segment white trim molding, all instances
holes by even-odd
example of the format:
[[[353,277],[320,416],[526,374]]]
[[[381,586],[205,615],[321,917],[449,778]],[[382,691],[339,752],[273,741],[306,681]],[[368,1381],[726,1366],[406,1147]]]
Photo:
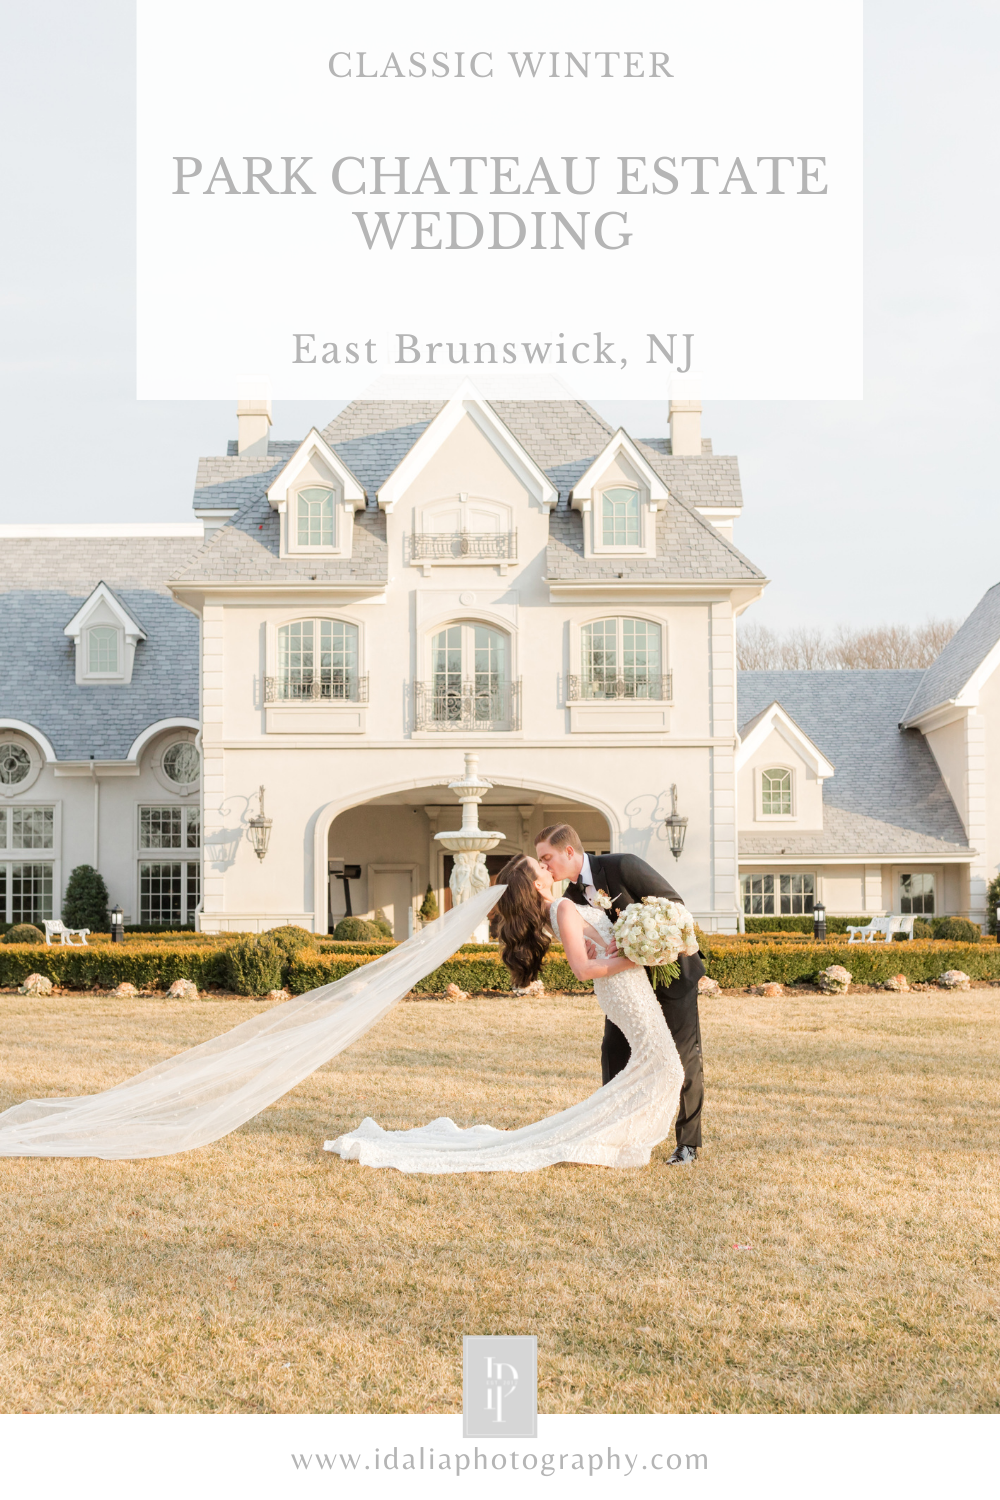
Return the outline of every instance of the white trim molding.
[[[747,736],[740,743],[735,758],[737,771],[742,769],[757,752],[771,733],[776,732],[798,753],[819,782],[834,776],[835,768],[812,741],[791,718],[778,702],[774,701],[759,717]]]

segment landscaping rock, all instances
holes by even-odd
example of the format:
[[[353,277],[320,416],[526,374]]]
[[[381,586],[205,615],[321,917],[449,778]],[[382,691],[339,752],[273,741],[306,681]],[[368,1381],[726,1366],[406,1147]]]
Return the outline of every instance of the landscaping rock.
[[[48,995],[52,993],[53,983],[48,977],[34,972],[28,976],[19,988],[18,993],[31,996]]]
[[[846,994],[849,990],[852,974],[840,965],[831,965],[817,975],[817,984],[824,993]]]
[[[282,1003],[292,998],[286,988],[270,990],[264,998],[266,1001],[274,1003]]]
[[[513,987],[512,993],[517,996],[543,996],[545,993],[544,984],[540,978],[523,987]]]
[[[781,998],[784,994],[784,988],[779,982],[768,982],[751,987],[751,993],[759,996],[771,998]]]
[[[885,981],[882,987],[888,991],[900,993],[906,993],[910,992],[910,986],[906,977],[904,974],[896,974]]]
[[[119,984],[113,991],[114,996],[123,998],[136,996],[138,993],[137,987],[126,981]]]
[[[450,1001],[458,1002],[468,998],[468,992],[463,991],[457,984],[451,983],[447,987],[445,993],[445,998]]]
[[[938,985],[947,989],[967,991],[970,987],[970,977],[961,970],[947,970],[938,977]]]
[[[197,999],[199,995],[198,987],[193,981],[186,979],[177,979],[170,986],[167,992],[168,998]]]
[[[721,988],[717,981],[707,975],[703,975],[698,982],[698,992],[699,996],[716,997],[721,994]]]

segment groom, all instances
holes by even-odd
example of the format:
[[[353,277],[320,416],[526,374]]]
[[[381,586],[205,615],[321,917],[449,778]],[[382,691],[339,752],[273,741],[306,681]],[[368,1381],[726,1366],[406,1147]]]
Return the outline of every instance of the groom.
[[[603,891],[613,898],[609,917],[615,921],[628,905],[650,894],[681,902],[678,894],[648,863],[631,854],[587,855],[574,828],[562,822],[544,829],[535,837],[536,857],[556,881],[570,880],[565,895],[581,906],[589,903],[596,892]],[[705,972],[700,956],[679,955],[680,976],[667,987],[658,986],[655,992],[685,1071],[676,1126],[677,1147],[668,1164],[689,1164],[696,1159],[701,1140],[701,1114],[705,1095],[698,1006],[698,982]],[[630,1056],[629,1044],[619,1028],[606,1018],[602,1049],[602,1077],[604,1085],[625,1068]]]

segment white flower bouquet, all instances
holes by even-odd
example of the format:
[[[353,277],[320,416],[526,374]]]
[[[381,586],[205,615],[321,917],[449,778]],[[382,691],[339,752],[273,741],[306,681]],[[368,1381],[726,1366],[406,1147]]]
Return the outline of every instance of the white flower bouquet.
[[[680,954],[695,955],[699,947],[692,915],[682,904],[664,897],[648,896],[637,903],[630,904],[613,926],[618,950],[634,962],[650,969],[650,981],[653,986],[666,985],[679,976],[680,970],[677,961]]]

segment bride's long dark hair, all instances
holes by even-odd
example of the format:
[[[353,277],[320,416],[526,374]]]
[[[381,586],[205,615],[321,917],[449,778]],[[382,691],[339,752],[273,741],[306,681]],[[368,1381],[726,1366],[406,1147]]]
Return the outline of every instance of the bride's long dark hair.
[[[525,855],[516,855],[508,862],[497,876],[496,883],[507,887],[497,904],[496,929],[503,961],[510,971],[517,987],[524,987],[538,978],[544,957],[552,941],[542,900],[534,883],[535,875],[531,865]]]

